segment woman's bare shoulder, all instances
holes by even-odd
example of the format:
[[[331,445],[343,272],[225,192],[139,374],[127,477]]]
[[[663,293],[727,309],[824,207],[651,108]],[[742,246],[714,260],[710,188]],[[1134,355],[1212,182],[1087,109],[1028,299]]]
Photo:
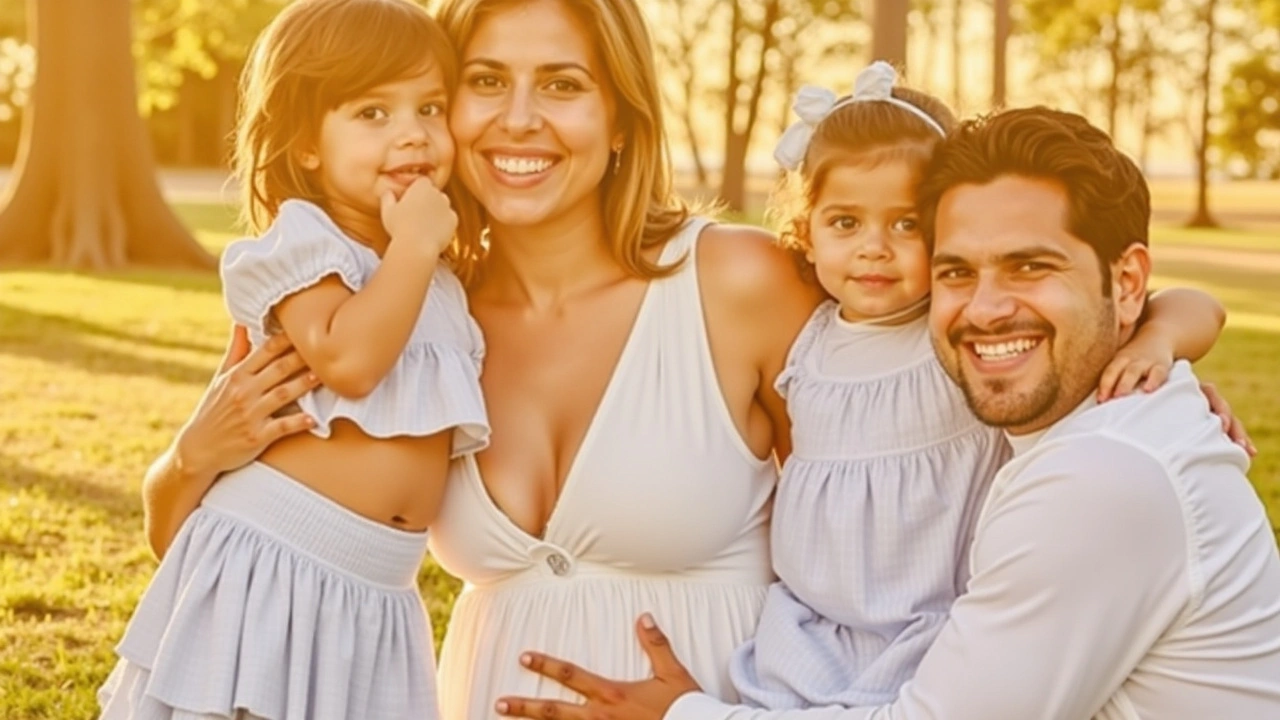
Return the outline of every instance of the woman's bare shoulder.
[[[707,226],[699,240],[698,261],[700,280],[705,295],[749,313],[773,306],[800,308],[805,316],[821,301],[821,290],[801,273],[803,258],[778,244],[776,236],[758,227],[718,223]]]

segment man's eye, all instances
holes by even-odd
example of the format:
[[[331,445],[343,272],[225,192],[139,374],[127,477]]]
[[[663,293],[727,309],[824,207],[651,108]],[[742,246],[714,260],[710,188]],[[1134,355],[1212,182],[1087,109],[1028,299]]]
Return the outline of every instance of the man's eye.
[[[500,81],[496,76],[488,74],[478,74],[470,76],[467,81],[468,85],[474,88],[489,89],[495,88],[500,86]]]
[[[1034,262],[1025,262],[1018,267],[1018,271],[1024,273],[1037,273],[1050,270],[1052,267],[1045,263],[1032,261]]]
[[[967,270],[958,268],[951,268],[938,271],[935,276],[937,280],[959,280],[969,277],[971,273]]]

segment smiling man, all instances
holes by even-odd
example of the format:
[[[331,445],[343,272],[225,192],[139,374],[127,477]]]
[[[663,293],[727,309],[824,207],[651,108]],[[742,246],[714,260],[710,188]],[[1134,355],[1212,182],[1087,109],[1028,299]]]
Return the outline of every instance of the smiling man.
[[[698,720],[942,720],[1280,718],[1280,556],[1263,508],[1246,478],[1247,456],[1224,435],[1187,363],[1178,363],[1160,390],[1098,404],[1094,398],[1100,375],[1143,315],[1150,267],[1147,240],[1149,193],[1139,170],[1104,134],[1077,115],[1037,108],[1006,111],[966,124],[940,146],[921,192],[922,214],[934,246],[931,326],[936,352],[980,419],[1006,430],[1016,454],[995,479],[975,530],[968,592],[957,600],[945,628],[892,706],[771,711],[730,706],[698,692],[647,617],[637,630],[656,671],[653,681],[613,683],[550,658],[528,654],[527,665],[584,693],[586,707],[508,700],[507,712],[530,717]]]

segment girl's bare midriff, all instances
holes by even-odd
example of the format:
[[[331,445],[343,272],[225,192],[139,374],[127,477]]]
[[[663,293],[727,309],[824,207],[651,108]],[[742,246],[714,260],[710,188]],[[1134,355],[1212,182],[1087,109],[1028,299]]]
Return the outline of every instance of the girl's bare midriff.
[[[284,438],[268,448],[259,460],[359,515],[394,528],[409,531],[423,531],[434,518],[443,496],[450,452],[451,430],[424,437],[370,438],[349,421],[336,420],[331,425],[332,433],[327,440],[305,433]]]

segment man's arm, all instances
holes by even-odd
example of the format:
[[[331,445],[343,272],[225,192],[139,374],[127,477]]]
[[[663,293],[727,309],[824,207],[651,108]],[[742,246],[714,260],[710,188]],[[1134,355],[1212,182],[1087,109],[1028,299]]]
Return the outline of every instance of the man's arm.
[[[974,546],[974,573],[967,593],[957,600],[944,629],[895,704],[876,708],[829,708],[769,712],[729,706],[699,694],[685,694],[667,711],[666,720],[1055,720],[1086,720],[1099,711],[1188,601],[1186,539],[1181,510],[1163,467],[1147,454],[1120,441],[1098,436],[1072,440],[1033,459],[1010,482],[996,488],[978,529]]]

